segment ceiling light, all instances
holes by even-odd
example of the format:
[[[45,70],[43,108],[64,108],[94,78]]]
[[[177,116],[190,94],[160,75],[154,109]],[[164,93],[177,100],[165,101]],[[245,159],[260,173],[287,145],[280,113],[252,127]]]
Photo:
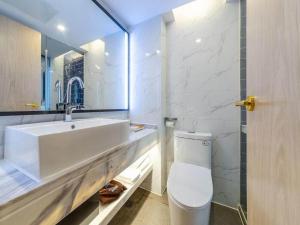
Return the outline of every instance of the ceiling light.
[[[174,15],[175,19],[176,20],[180,18],[187,22],[191,20],[204,18],[205,17],[210,13],[211,13],[214,6],[216,4],[215,1],[207,0],[196,0],[184,5],[174,9],[173,10]]]
[[[160,50],[156,50],[156,54],[158,55],[162,52]]]
[[[108,56],[111,54],[109,52],[105,52],[105,55]]]
[[[196,39],[195,42],[196,44],[200,44],[202,41],[202,39],[200,38]]]
[[[64,32],[66,30],[65,26],[61,25],[63,24],[58,24],[57,27],[58,30],[62,32]]]
[[[148,53],[145,53],[145,56],[148,57],[150,56],[150,53],[146,52]]]

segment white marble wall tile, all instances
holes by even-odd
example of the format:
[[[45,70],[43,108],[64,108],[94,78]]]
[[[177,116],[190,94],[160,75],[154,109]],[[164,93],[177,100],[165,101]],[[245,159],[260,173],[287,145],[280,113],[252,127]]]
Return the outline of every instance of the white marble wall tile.
[[[179,118],[175,129],[205,132],[211,132],[214,137],[213,143],[212,168],[214,187],[214,201],[234,207],[239,203],[239,181],[240,165],[239,133],[240,115],[239,109],[234,107],[234,102],[240,98],[239,55],[239,3],[225,3],[221,0],[212,0],[202,7],[207,7],[205,12],[193,15],[193,10],[186,8],[179,8],[174,11],[175,21],[167,26],[168,62],[167,93],[167,107],[168,116]],[[173,160],[173,144],[172,129],[168,129],[167,136],[168,167]],[[201,12],[201,1],[195,1],[193,7],[200,7],[198,11]],[[200,38],[200,43],[195,42]]]
[[[213,182],[214,188],[214,194],[213,201],[220,203],[223,203],[229,206],[234,207],[236,208],[237,204],[240,200],[240,199],[239,195],[240,191],[239,185],[235,185],[237,184],[234,182],[229,181],[226,179],[215,177],[213,178],[214,184]]]
[[[104,108],[127,108],[127,101],[124,100],[124,93],[127,89],[127,79],[128,77],[125,56],[126,52],[125,33],[122,31],[120,31],[115,33],[108,36],[104,37],[105,47],[105,52],[109,54],[106,55],[104,63],[104,75],[103,94]]]
[[[152,153],[153,165],[153,171],[143,184],[143,187],[157,194],[161,194],[165,186],[166,175],[164,171],[165,164],[164,159],[165,146],[164,141],[164,133],[163,118],[165,114],[165,98],[164,94],[165,88],[165,82],[166,72],[164,67],[166,56],[165,43],[166,39],[165,32],[165,25],[161,17],[157,17],[132,27],[130,36],[131,46],[131,69],[130,84],[131,88],[130,93],[130,118],[133,122],[142,123],[154,124],[158,126],[160,141],[159,147]]]
[[[103,92],[104,90],[104,74],[103,69],[104,71],[105,51],[105,42],[101,40],[96,40],[82,46],[80,46],[88,52],[84,56],[84,78],[85,88],[84,103],[86,107],[90,109],[97,108],[104,108]]]
[[[107,109],[121,109],[127,107],[127,100],[125,100],[124,92],[127,91],[127,70],[125,64],[126,63],[125,56],[126,51],[125,34],[122,30],[102,38],[102,40],[96,40],[82,46],[87,52],[84,57],[85,67],[84,65],[85,86],[87,91],[85,94],[85,106],[90,109],[96,108]]]

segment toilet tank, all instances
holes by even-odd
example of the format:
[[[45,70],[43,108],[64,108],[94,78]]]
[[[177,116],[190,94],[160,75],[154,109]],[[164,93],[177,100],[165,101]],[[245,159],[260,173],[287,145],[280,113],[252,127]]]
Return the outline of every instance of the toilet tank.
[[[212,142],[212,134],[208,133],[191,132],[183,131],[174,131],[174,161],[187,163],[196,165],[211,169],[211,162]]]

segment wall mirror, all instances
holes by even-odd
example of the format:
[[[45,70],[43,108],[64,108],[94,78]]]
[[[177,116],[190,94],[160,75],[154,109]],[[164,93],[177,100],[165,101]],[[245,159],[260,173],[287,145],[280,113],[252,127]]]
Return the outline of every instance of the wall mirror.
[[[80,85],[76,80],[71,86],[70,103],[83,111],[103,111],[128,110],[128,32],[94,0],[0,0],[0,112],[9,114],[15,112],[40,113],[63,111],[66,106],[67,84],[74,77],[79,77],[84,83],[84,90]]]

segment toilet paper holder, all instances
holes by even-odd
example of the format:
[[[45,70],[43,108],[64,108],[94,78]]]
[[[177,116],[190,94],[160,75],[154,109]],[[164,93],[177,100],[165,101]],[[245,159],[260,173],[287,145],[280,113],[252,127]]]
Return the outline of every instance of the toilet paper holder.
[[[168,127],[174,128],[176,123],[178,119],[176,118],[166,117],[164,118],[165,126]]]

